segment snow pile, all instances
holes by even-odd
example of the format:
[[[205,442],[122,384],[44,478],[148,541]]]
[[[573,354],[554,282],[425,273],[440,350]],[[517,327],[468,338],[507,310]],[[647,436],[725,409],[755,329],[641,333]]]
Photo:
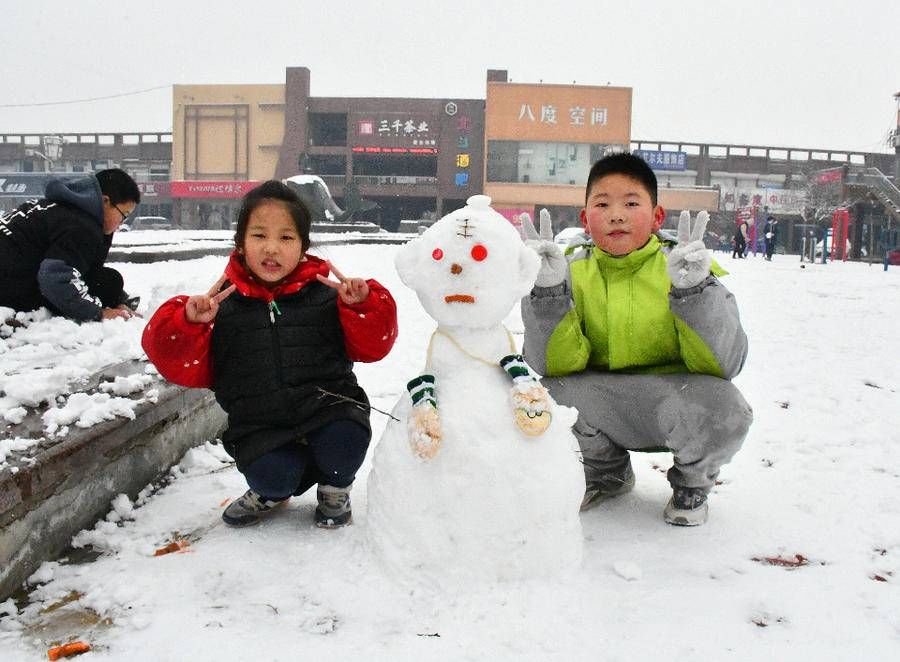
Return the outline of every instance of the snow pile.
[[[223,505],[246,490],[246,483],[215,444],[189,452],[164,487],[151,486],[131,501],[134,519],[125,519],[122,497],[93,535],[98,542],[43,567],[27,601],[0,603],[0,658],[5,662],[43,660],[51,643],[81,638],[95,647],[85,660],[278,660],[298,657],[381,661],[510,660],[528,662],[656,659],[664,647],[666,658],[762,662],[790,658],[805,660],[890,660],[898,658],[900,625],[900,412],[896,344],[900,329],[895,303],[900,297],[900,269],[855,263],[800,266],[796,256],[732,260],[727,252],[716,257],[731,274],[723,281],[736,296],[750,340],[750,356],[736,383],[754,408],[755,419],[743,449],[724,467],[711,496],[709,523],[692,531],[664,524],[660,511],[672,492],[664,476],[672,457],[665,454],[632,454],[637,483],[632,492],[581,515],[585,539],[583,560],[577,577],[450,585],[451,592],[412,589],[395,581],[369,549],[366,477],[372,466],[368,459],[359,472],[353,498],[355,526],[328,532],[312,526],[315,493],[305,493],[258,527],[235,531],[220,524]],[[346,274],[372,276],[388,287],[398,302],[400,336],[386,360],[354,367],[374,406],[389,411],[405,392],[405,380],[421,373],[434,323],[392,267],[398,246],[338,246],[320,252]],[[121,265],[129,291],[149,303],[153,290],[168,295],[205,291],[221,274],[225,257],[182,262]],[[521,321],[515,306],[503,323],[519,338]],[[387,417],[372,413],[373,439],[380,439]],[[489,477],[520,481],[510,468],[497,466]],[[159,557],[154,553],[180,539],[190,545]],[[447,438],[435,460],[451,450]],[[481,382],[465,386],[477,394]]]
[[[25,451],[40,443],[44,439],[40,438],[35,439],[15,437],[7,439],[0,439],[0,470],[7,466],[6,458],[13,452],[20,452]]]
[[[486,196],[473,196],[466,207],[445,217],[399,251],[395,262],[403,282],[414,289],[424,308],[439,323],[421,372],[434,377],[437,408],[424,407],[430,421],[417,431],[409,394],[402,394],[392,414],[400,420],[389,422],[375,452],[368,488],[368,537],[382,559],[405,580],[443,586],[547,576],[579,568],[583,538],[577,510],[584,492],[584,478],[571,428],[578,415],[573,409],[554,406],[550,428],[534,438],[517,428],[511,395],[516,388],[499,359],[518,352],[501,321],[533,284],[540,262],[504,218],[489,208]],[[420,451],[439,427],[441,433],[426,460]]]
[[[47,310],[42,308],[30,313],[17,313],[6,320],[13,319],[17,326],[4,325],[3,344],[0,348],[0,380],[2,387],[0,398],[0,410],[4,411],[22,406],[33,407],[54,402],[58,396],[98,385],[86,384],[86,380],[97,371],[116,362],[140,358],[144,355],[139,343],[144,321],[137,318],[127,321],[119,319],[105,322],[92,322],[79,324],[65,318],[50,316]]]

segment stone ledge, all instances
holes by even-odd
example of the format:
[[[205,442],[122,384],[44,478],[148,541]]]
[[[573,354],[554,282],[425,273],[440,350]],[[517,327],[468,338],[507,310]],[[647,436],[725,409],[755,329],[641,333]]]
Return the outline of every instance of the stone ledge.
[[[209,390],[187,389],[160,381],[158,386],[159,396],[156,403],[145,402],[136,407],[134,420],[119,418],[85,429],[73,428],[63,439],[44,442],[28,451],[33,460],[11,458],[8,466],[0,471],[0,601],[6,600],[42,562],[55,559],[64,551],[77,531],[90,527],[108,511],[111,500],[122,492],[133,498],[148,484],[166,472],[192,447],[219,436],[225,425],[226,417]],[[19,435],[41,423],[35,416],[20,423]]]

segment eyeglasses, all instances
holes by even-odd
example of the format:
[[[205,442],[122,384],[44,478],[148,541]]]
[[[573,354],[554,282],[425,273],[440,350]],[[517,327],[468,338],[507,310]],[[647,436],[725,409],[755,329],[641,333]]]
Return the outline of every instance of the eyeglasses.
[[[114,203],[110,203],[112,207],[113,207],[121,214],[122,218],[122,222],[124,222],[128,219],[129,215],[124,212]]]

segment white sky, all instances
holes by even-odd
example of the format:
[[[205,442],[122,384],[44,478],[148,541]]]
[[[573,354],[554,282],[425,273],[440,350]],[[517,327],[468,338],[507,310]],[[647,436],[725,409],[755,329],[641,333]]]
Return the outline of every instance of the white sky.
[[[570,0],[566,2],[459,0],[455,3],[304,1],[248,3],[225,0],[134,2],[37,0],[4,4],[0,90],[0,132],[146,131],[171,129],[171,84],[283,83],[286,66],[309,66],[313,96],[375,96],[484,98],[487,68],[507,69],[512,81],[628,86],[634,88],[632,138],[736,143],[868,151],[893,151],[884,144],[888,132],[897,125],[894,94],[900,90],[900,6],[893,0],[837,1],[759,0],[710,4],[693,0]],[[109,96],[160,86],[165,88],[115,99],[76,104],[11,108],[9,104],[31,104]]]

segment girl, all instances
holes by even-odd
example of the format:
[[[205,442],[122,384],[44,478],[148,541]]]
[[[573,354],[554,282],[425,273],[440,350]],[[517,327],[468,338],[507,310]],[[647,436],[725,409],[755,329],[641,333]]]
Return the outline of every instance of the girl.
[[[174,297],[162,305],[145,327],[141,346],[166,380],[185,386],[211,388],[229,420],[222,442],[249,484],[249,490],[225,509],[222,519],[231,526],[253,525],[275,508],[318,483],[315,525],[331,529],[351,523],[350,488],[365,456],[371,435],[367,397],[352,371],[352,361],[374,362],[386,356],[397,335],[396,305],[389,292],[376,281],[345,277],[328,262],[309,254],[310,213],[294,192],[281,182],[270,180],[249,192],[243,200],[235,234],[235,247],[224,274],[206,294]]]

